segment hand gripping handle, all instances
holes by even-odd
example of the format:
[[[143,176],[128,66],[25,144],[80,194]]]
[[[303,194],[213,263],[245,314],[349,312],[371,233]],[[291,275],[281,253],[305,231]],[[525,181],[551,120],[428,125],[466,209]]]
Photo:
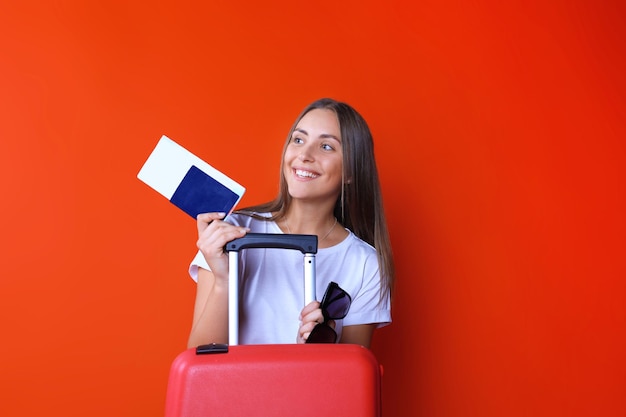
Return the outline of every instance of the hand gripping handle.
[[[239,271],[238,252],[243,249],[262,248],[272,248],[298,250],[304,254],[304,306],[316,300],[315,287],[315,255],[318,249],[318,239],[316,235],[280,234],[248,233],[244,237],[236,239],[226,244],[224,250],[229,253],[229,324],[229,345],[238,345],[239,300],[238,293],[238,283]]]

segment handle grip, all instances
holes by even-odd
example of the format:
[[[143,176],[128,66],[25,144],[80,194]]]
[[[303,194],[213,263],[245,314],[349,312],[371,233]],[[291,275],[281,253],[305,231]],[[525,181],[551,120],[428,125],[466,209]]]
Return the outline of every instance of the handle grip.
[[[225,252],[236,251],[251,248],[273,248],[298,250],[304,254],[316,254],[318,249],[318,239],[316,235],[287,234],[248,233],[244,237],[233,240],[225,245]]]

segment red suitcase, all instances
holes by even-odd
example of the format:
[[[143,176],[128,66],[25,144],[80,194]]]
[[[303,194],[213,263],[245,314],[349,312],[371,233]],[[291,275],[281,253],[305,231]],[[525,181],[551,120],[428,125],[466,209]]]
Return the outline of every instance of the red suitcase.
[[[187,350],[178,355],[171,366],[166,397],[165,417],[236,416],[322,416],[326,415],[372,417],[381,415],[381,368],[371,351],[361,346],[344,344],[266,345],[237,346],[238,300],[236,287],[238,270],[238,252],[243,249],[268,247],[300,250],[304,255],[305,304],[315,299],[315,255],[317,251],[317,236],[280,234],[273,235],[248,233],[245,237],[229,243],[226,249],[229,253],[230,265],[229,310],[229,345],[207,345]]]

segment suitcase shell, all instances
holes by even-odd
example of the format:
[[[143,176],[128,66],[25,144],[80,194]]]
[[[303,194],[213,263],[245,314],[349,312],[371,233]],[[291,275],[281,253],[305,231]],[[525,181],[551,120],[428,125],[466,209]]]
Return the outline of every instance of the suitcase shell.
[[[172,364],[166,399],[166,417],[237,416],[296,416],[300,417],[339,416],[355,416],[368,417],[381,416],[381,369],[371,351],[356,345],[306,345],[260,345],[230,346],[228,353],[220,353],[197,355],[195,349],[189,349],[181,353]]]
[[[315,254],[317,250],[317,236],[280,234],[274,235],[248,233],[246,237],[230,242],[225,249],[229,252],[230,263],[229,310],[229,345],[207,345],[209,353],[197,354],[200,347],[188,349],[177,356],[171,366],[166,396],[165,417],[238,416],[322,416],[326,415],[372,417],[381,415],[381,384],[382,370],[372,352],[366,348],[350,344],[258,345],[237,346],[237,329],[238,319],[237,288],[231,284],[236,281],[238,252],[243,249],[270,247],[300,250],[304,256],[303,270],[305,291],[305,304],[315,298]]]

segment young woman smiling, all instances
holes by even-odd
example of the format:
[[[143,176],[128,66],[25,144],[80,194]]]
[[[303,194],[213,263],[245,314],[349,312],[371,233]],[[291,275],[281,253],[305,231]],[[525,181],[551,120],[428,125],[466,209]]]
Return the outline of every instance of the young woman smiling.
[[[198,282],[192,327],[188,343],[189,347],[210,343],[228,343],[228,257],[222,249],[226,243],[249,232],[317,234],[319,249],[316,258],[317,293],[322,295],[330,282],[334,281],[352,297],[352,305],[344,319],[331,322],[341,343],[354,343],[369,347],[374,330],[391,322],[390,301],[394,276],[393,262],[374,154],[372,136],[364,119],[348,104],[325,98],[315,101],[305,108],[292,126],[283,149],[279,193],[273,201],[234,212],[226,218],[224,213],[207,213],[197,216],[198,252],[190,266],[190,275]],[[314,327],[325,319],[316,300],[303,308],[302,261],[300,252],[275,249],[257,249],[241,252],[239,341],[243,344],[305,343]]]

